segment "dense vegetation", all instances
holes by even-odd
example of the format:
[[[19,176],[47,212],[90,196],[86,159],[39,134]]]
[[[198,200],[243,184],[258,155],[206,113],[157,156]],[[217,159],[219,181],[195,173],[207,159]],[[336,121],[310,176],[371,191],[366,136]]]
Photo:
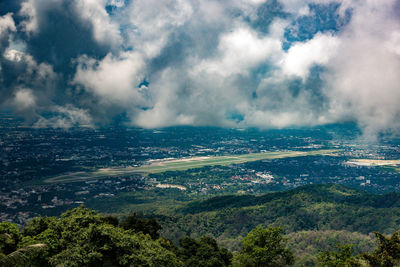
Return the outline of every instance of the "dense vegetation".
[[[368,235],[374,231],[390,234],[397,230],[400,222],[400,194],[394,193],[383,195],[376,195],[334,184],[314,185],[301,187],[288,191],[258,195],[236,195],[220,196],[205,200],[192,202],[176,210],[171,216],[163,214],[157,217],[163,227],[163,235],[172,240],[176,240],[185,234],[198,237],[209,233],[229,249],[235,250],[239,248],[240,238],[246,235],[254,228],[259,225],[283,226],[288,233],[305,231],[321,233],[338,232],[343,231],[356,233],[353,239],[372,240]]]
[[[188,237],[180,238],[178,247],[169,240],[159,236],[160,225],[153,219],[149,220],[138,217],[134,214],[129,215],[126,219],[120,222],[117,218],[101,215],[94,211],[82,206],[66,212],[59,217],[39,217],[34,219],[21,230],[16,225],[6,222],[0,223],[0,266],[194,266],[234,266],[259,267],[292,266],[295,262],[295,257],[292,251],[288,248],[287,239],[283,234],[283,229],[279,227],[267,227],[257,226],[243,239],[240,250],[233,254],[225,248],[220,247],[215,239],[209,236],[204,236],[199,239]],[[377,248],[371,253],[364,253],[354,256],[352,245],[348,244],[339,246],[333,251],[327,251],[317,254],[319,266],[395,266],[400,263],[400,237],[397,231],[390,238],[376,232]],[[313,266],[316,262],[304,262],[298,262],[304,266]]]
[[[400,198],[398,194],[374,195],[336,185],[318,185],[299,188],[289,191],[256,196],[241,195],[231,196],[222,196],[207,200],[192,202],[186,205],[181,205],[163,214],[155,214],[157,219],[139,216],[135,213],[117,217],[102,214],[82,206],[65,212],[59,217],[37,217],[20,229],[16,225],[6,222],[0,223],[0,266],[180,266],[286,266],[290,265],[305,266],[393,266],[399,263],[400,255],[400,239],[396,230],[400,216]]]
[[[157,221],[138,218],[134,213],[121,222],[117,218],[101,215],[94,211],[82,206],[66,212],[59,217],[37,217],[20,230],[15,225],[7,222],[0,223],[0,266],[183,266],[192,266],[204,262],[204,266],[227,266],[231,264],[232,253],[225,249],[221,248],[213,238],[205,236],[198,240],[188,237],[181,239],[179,248],[168,240],[159,236],[158,231],[160,227]]]

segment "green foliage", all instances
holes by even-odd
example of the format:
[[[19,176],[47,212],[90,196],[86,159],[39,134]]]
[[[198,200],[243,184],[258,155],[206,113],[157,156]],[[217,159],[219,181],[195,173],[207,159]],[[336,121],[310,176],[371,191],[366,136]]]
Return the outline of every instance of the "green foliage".
[[[227,266],[231,265],[232,255],[227,249],[219,247],[215,239],[208,236],[204,236],[199,239],[194,239],[189,237],[185,237],[179,240],[181,248],[179,249],[178,254],[183,261],[185,266],[189,267],[190,266],[214,267]]]
[[[83,232],[83,236],[74,243],[67,247],[59,253],[50,258],[50,264],[56,266],[150,266],[173,266],[178,265],[178,261],[173,253],[165,249],[158,243],[153,241],[143,234],[139,234],[106,224],[101,225],[92,225]]]
[[[38,257],[39,257],[40,254],[46,246],[45,244],[37,244],[33,245],[30,245],[23,248],[21,248],[5,256],[1,257],[0,258],[0,266],[8,267],[20,266],[18,267],[31,266],[43,266],[43,264],[38,264],[38,262],[34,259]]]
[[[42,261],[37,259],[41,257],[40,255],[48,248],[45,244],[24,236],[25,231],[20,232],[17,226],[13,224],[6,222],[2,222],[0,225],[0,266],[41,266]],[[27,229],[34,229],[33,223],[34,224],[42,221],[36,218],[32,223],[27,226]]]
[[[294,257],[292,252],[286,248],[282,228],[276,227],[263,228],[262,226],[258,226],[250,232],[244,239],[242,243],[242,248],[240,252],[236,257],[235,264],[239,266],[263,266],[267,267],[270,266],[286,266],[294,264]]]
[[[400,210],[397,195],[373,195],[335,185],[309,186],[289,191],[257,196],[222,196],[208,200],[191,203],[182,208],[182,202],[175,202],[175,208],[167,209],[159,207],[158,220],[141,218],[133,213],[120,222],[116,217],[103,215],[82,206],[65,212],[59,217],[38,217],[29,222],[20,231],[16,225],[5,222],[0,223],[0,266],[186,266],[229,266],[233,264],[237,266],[282,266],[294,264],[293,251],[296,255],[296,266],[314,266],[318,261],[321,266],[371,266],[398,266],[400,262],[400,237],[396,231],[391,237],[375,232],[378,247],[372,253],[372,238],[366,234],[375,229],[387,233],[398,227],[396,217],[400,218]],[[239,250],[232,261],[232,253],[218,245],[215,239],[205,235],[216,237],[223,246]],[[262,228],[261,225],[283,225],[291,233],[285,237],[280,227]],[[355,243],[354,249],[349,246],[333,247],[338,243]],[[168,239],[175,241],[179,240],[180,248]],[[164,225],[161,233],[165,238],[160,237],[161,226],[158,221]],[[362,256],[352,256],[362,252]]]
[[[384,233],[393,233],[398,227],[398,221],[400,221],[400,203],[398,195],[374,195],[337,185],[314,185],[297,188],[289,191],[249,196],[222,196],[202,201],[191,202],[183,208],[178,208],[178,212],[163,213],[156,217],[163,227],[162,235],[174,241],[185,235],[196,237],[209,234],[215,237],[228,248],[232,250],[238,250],[240,241],[238,237],[245,236],[258,225],[284,226],[287,232],[314,231],[318,230],[325,231],[329,230],[355,232],[367,235],[373,231],[378,231]]]
[[[55,218],[47,217],[37,217],[35,218],[34,218],[24,226],[23,231],[23,235],[26,236],[35,236],[48,229],[49,225],[53,223],[54,223]]]
[[[337,246],[337,249],[334,251],[327,251],[323,252],[318,256],[318,260],[319,262],[318,266],[325,267],[358,267],[365,266],[360,260],[353,255],[353,249],[352,245],[346,244],[347,245]]]
[[[144,234],[149,234],[153,240],[158,239],[160,236],[158,232],[162,229],[161,225],[158,223],[156,219],[148,219],[140,218],[134,213],[130,215],[119,225],[124,229],[127,230],[132,230],[136,232],[140,232]]]
[[[372,266],[381,266],[385,267],[398,266],[400,262],[400,237],[398,231],[397,231],[392,234],[393,235],[389,238],[378,232],[375,232],[375,236],[377,240],[377,247],[375,251],[371,253],[365,253],[361,256],[366,259],[370,264]]]
[[[161,237],[156,240],[156,241],[160,246],[168,250],[169,251],[173,252],[175,254],[179,253],[178,252],[178,248],[171,240]]]
[[[296,256],[296,266],[316,266],[318,262],[317,256],[320,252],[327,251],[332,251],[336,249],[338,244],[352,244],[355,255],[364,252],[372,252],[375,247],[375,243],[372,235],[366,235],[359,233],[342,230],[338,231],[334,230],[315,230],[313,231],[304,231],[288,233],[286,236],[289,249],[293,251]]]
[[[117,226],[119,225],[119,221],[117,217],[111,216],[104,216],[103,219],[104,223],[111,224],[109,225]]]
[[[81,206],[72,210],[67,211],[58,218],[35,218],[25,227],[13,248],[21,248],[2,258],[10,262],[17,259],[18,265],[13,266],[22,266],[27,264],[31,266],[143,266],[178,266],[182,264],[173,252],[165,248],[164,243],[153,240],[148,235],[114,226],[115,221],[101,215],[94,211]],[[18,236],[19,232],[15,225],[2,223],[8,238],[11,232]],[[40,253],[35,253],[40,247]]]
[[[18,242],[19,242],[22,236],[17,226],[11,223],[7,222],[1,222],[0,225],[0,254],[6,255],[16,250]]]

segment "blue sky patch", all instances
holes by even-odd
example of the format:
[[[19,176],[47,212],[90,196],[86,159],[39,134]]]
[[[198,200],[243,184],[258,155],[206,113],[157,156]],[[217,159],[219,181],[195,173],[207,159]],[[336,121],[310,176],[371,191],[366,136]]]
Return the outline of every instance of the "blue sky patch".
[[[285,40],[283,44],[283,48],[287,51],[294,42],[303,42],[312,39],[314,35],[319,32],[323,33],[328,32],[335,33],[340,31],[344,26],[348,24],[351,19],[352,15],[352,9],[346,9],[344,16],[341,16],[339,13],[340,3],[332,3],[328,4],[309,4],[310,15],[301,16],[292,22],[289,27],[287,27],[284,34]]]

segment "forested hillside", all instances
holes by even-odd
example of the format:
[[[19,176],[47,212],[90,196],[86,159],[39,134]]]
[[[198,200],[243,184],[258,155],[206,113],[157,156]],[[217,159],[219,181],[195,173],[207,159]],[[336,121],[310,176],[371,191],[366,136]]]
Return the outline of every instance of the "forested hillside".
[[[400,222],[400,194],[394,193],[382,195],[376,195],[334,184],[315,185],[300,187],[293,190],[257,196],[251,195],[221,196],[202,201],[192,202],[179,209],[171,216],[159,216],[158,219],[164,228],[163,233],[166,237],[174,240],[182,235],[200,236],[206,234],[211,234],[226,246],[234,250],[238,248],[239,241],[237,237],[244,236],[252,229],[258,225],[264,225],[283,226],[286,232],[313,231],[341,231],[356,232],[363,235],[367,235],[374,231],[382,232],[388,234],[397,230]]]
[[[290,191],[256,196],[244,195],[222,196],[177,207],[175,211],[168,215],[153,214],[158,218],[141,217],[134,213],[116,216],[104,215],[82,206],[66,212],[59,217],[37,217],[20,229],[16,225],[6,222],[0,223],[0,266],[213,266],[349,266],[394,266],[400,258],[400,239],[396,231],[400,217],[399,194],[375,195],[336,185],[315,185],[298,188]],[[378,232],[393,236],[383,235]]]

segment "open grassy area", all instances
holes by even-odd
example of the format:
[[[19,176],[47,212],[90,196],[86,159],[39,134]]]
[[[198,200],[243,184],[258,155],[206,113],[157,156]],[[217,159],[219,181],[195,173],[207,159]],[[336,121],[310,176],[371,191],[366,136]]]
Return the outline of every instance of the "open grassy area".
[[[208,166],[227,165],[237,164],[254,161],[270,159],[277,159],[290,157],[294,157],[318,155],[330,155],[341,150],[315,150],[311,151],[282,151],[258,153],[254,153],[239,155],[213,156],[162,160],[154,160],[150,161],[146,164],[139,167],[107,168],[101,169],[91,172],[77,172],[64,174],[49,178],[44,180],[44,183],[65,183],[107,178],[115,176],[128,175],[140,173],[144,174],[153,173],[158,173],[168,171],[180,171]]]

